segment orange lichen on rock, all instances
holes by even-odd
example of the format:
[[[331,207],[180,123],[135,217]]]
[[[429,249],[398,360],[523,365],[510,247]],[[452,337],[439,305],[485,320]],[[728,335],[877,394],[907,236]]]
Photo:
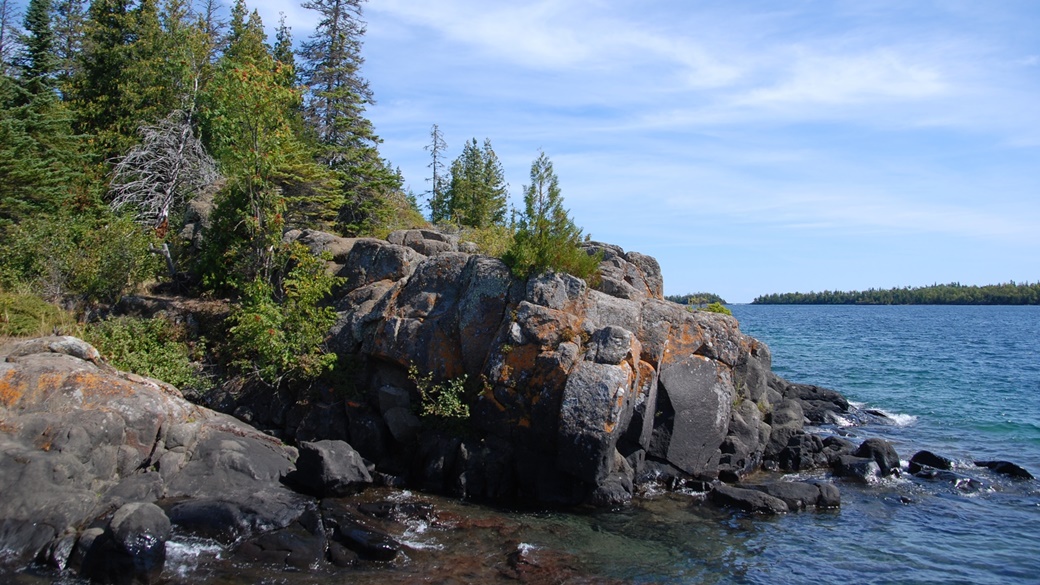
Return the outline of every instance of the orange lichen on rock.
[[[28,382],[14,370],[6,370],[0,378],[0,402],[6,408],[11,408],[19,401],[26,391],[28,387]]]

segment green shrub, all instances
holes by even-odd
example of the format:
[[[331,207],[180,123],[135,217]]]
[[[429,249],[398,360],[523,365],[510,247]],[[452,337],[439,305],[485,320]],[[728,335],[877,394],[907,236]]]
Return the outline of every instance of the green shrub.
[[[258,277],[243,287],[242,301],[231,313],[228,344],[234,358],[232,365],[244,374],[255,377],[273,387],[287,380],[312,380],[335,366],[337,356],[326,351],[324,342],[338,315],[333,309],[319,304],[341,280],[327,272],[325,258],[314,256],[304,245],[293,243],[282,251],[291,267],[279,287]]]
[[[420,395],[419,415],[424,421],[431,422],[436,426],[455,428],[465,425],[470,416],[470,412],[466,397],[465,387],[468,377],[464,375],[439,384],[433,384],[433,373],[421,376],[417,367],[413,365],[408,370],[409,378],[416,386]]]
[[[191,342],[185,329],[164,318],[141,319],[122,316],[87,325],[83,335],[88,342],[95,346],[105,359],[117,368],[164,381],[182,389],[207,390],[212,387],[212,381],[205,376],[196,358],[201,358],[205,351],[204,340]]]
[[[87,301],[112,303],[158,273],[162,266],[158,256],[150,252],[150,245],[156,242],[153,235],[136,224],[128,217],[107,215],[97,219],[88,215],[68,216],[39,216],[24,221],[10,228],[7,238],[0,247],[0,281],[10,288],[25,287],[51,301],[72,296]]]
[[[7,292],[0,292],[0,336],[22,337],[48,335],[58,331],[66,332],[71,328],[75,328],[76,322],[74,316],[52,304],[32,294],[22,294]]]
[[[507,226],[494,224],[483,228],[477,228],[465,227],[461,230],[460,237],[463,241],[473,242],[477,247],[480,253],[493,257],[501,258],[513,243],[513,230]]]
[[[717,302],[714,302],[698,310],[710,312],[723,314],[732,316],[732,312],[728,308]]]

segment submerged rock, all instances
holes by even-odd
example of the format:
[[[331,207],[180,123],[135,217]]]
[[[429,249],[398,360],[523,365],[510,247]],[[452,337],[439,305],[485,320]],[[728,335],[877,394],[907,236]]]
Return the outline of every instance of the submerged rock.
[[[1014,478],[1031,480],[1035,478],[1031,473],[1016,464],[1009,461],[997,460],[992,461],[975,461],[975,465],[979,467],[984,467],[989,469],[994,472]]]
[[[925,449],[914,454],[911,458],[908,465],[908,471],[912,474],[917,474],[925,468],[930,468],[940,470],[951,470],[953,467],[953,463],[950,459],[935,454]]]

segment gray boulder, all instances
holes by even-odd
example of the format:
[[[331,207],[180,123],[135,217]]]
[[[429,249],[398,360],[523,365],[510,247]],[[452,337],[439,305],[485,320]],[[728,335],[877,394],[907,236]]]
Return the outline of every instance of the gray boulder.
[[[298,446],[299,456],[296,462],[296,470],[286,475],[286,480],[306,492],[321,498],[328,497],[340,497],[358,492],[364,486],[372,483],[372,479],[361,456],[347,442],[336,440],[323,440],[314,442],[303,442]]]
[[[711,502],[719,506],[735,508],[749,513],[770,515],[781,514],[789,512],[789,508],[786,502],[782,499],[754,489],[741,488],[719,483],[712,489],[708,497]]]

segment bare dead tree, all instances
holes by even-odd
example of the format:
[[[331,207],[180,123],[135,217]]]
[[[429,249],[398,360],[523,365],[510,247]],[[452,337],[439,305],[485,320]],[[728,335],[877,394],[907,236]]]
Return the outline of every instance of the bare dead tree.
[[[154,125],[142,126],[139,130],[143,141],[118,160],[114,166],[110,189],[113,196],[111,206],[115,211],[129,205],[136,210],[138,222],[164,231],[173,210],[196,195],[220,177],[215,164],[193,132],[189,115],[179,109]]]

